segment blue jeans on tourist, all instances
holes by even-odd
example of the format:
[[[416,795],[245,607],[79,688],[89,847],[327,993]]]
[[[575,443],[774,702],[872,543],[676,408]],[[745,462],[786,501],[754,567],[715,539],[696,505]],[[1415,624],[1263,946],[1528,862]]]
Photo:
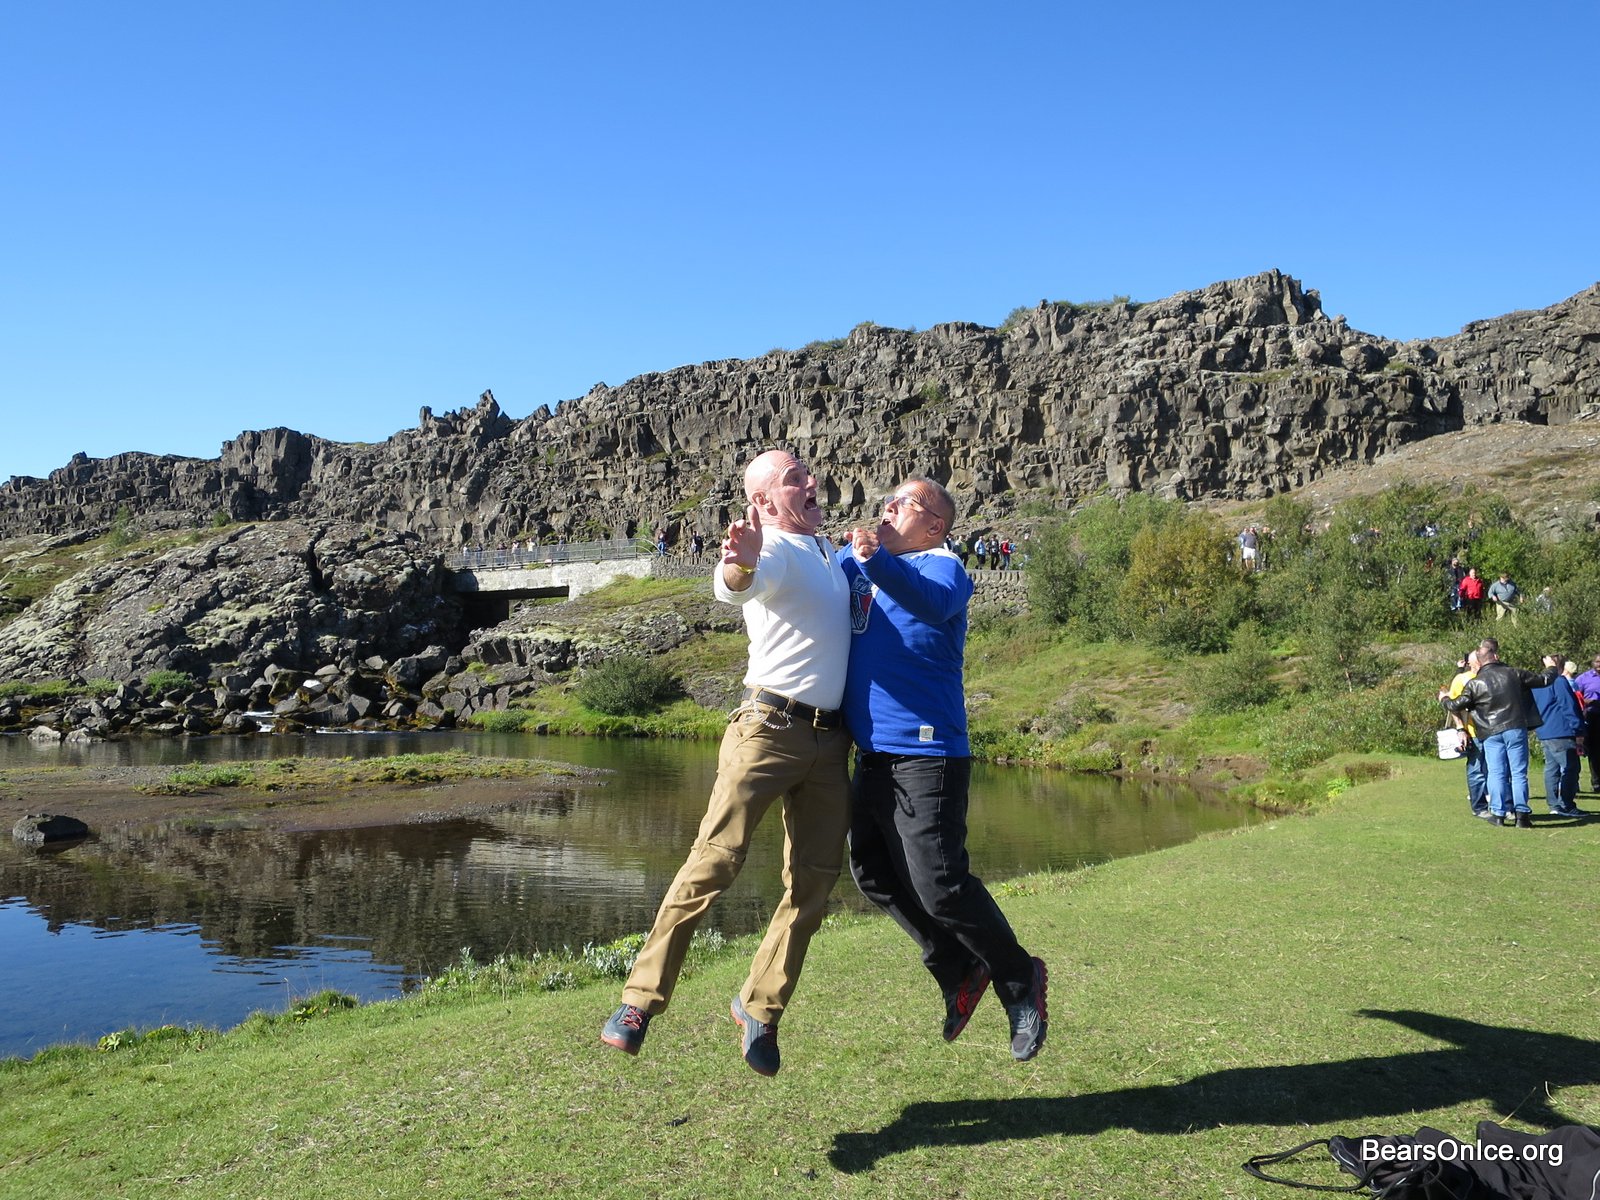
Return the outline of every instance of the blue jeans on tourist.
[[[1483,738],[1482,743],[1487,774],[1490,804],[1495,813],[1503,817],[1513,813],[1530,814],[1528,768],[1529,759],[1528,730],[1519,728],[1506,730]]]
[[[1547,805],[1552,814],[1566,814],[1575,809],[1580,777],[1580,762],[1574,738],[1540,739],[1545,761],[1544,775]]]
[[[1487,775],[1482,744],[1475,738],[1468,738],[1465,746],[1466,778],[1469,805],[1474,816],[1489,810]]]

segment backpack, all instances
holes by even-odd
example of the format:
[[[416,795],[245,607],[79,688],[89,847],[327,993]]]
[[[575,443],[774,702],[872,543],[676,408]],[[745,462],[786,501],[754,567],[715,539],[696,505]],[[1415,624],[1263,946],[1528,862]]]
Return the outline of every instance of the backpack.
[[[1477,1125],[1475,1142],[1462,1142],[1436,1129],[1421,1127],[1415,1135],[1365,1135],[1308,1142],[1283,1152],[1255,1156],[1241,1166],[1256,1178],[1300,1189],[1350,1193],[1363,1192],[1390,1200],[1588,1200],[1600,1184],[1600,1129],[1567,1124],[1542,1135],[1524,1134],[1485,1120]],[[1356,1177],[1356,1183],[1341,1186],[1286,1179],[1267,1174],[1261,1167],[1286,1162],[1308,1149],[1324,1145],[1341,1172]]]

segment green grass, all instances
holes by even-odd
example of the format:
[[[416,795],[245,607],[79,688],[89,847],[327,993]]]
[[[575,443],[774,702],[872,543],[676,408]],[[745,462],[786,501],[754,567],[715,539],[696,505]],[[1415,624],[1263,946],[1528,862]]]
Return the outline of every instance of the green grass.
[[[591,711],[558,684],[541,689],[504,713],[474,714],[467,722],[475,727],[494,732],[536,731],[554,734],[607,737],[655,737],[704,740],[720,737],[726,730],[728,720],[727,711],[707,709],[687,699],[680,699],[653,713],[637,716],[612,716]]]
[[[355,787],[394,784],[435,784],[475,778],[527,778],[571,774],[575,769],[539,760],[482,757],[456,751],[368,758],[303,758],[245,762],[183,765],[166,769],[164,777],[138,786],[138,790],[153,794],[178,795],[227,788],[271,792],[317,788]]]
[[[1427,1123],[1466,1136],[1481,1118],[1535,1130],[1566,1120],[1600,1124],[1600,1049],[1592,1019],[1600,984],[1592,938],[1600,907],[1592,884],[1600,824],[1503,831],[1467,817],[1459,765],[1399,759],[1393,778],[1346,788],[1317,812],[1072,874],[1030,877],[1004,889],[1002,902],[1025,945],[1051,963],[1051,1040],[1033,1064],[1010,1061],[1001,1010],[988,999],[957,1044],[939,1040],[940,1002],[906,937],[884,918],[851,918],[823,929],[783,1026],[784,1071],[767,1081],[743,1066],[726,1006],[746,970],[748,939],[711,958],[683,983],[637,1060],[599,1046],[597,1028],[617,1001],[615,981],[550,990],[487,970],[474,985],[348,1011],[317,1003],[305,1018],[255,1019],[230,1036],[130,1038],[114,1051],[75,1050],[0,1065],[0,1194],[19,1199],[81,1195],[249,1197],[745,1196],[943,1197],[1278,1197],[1282,1190],[1248,1179],[1237,1165],[1252,1154],[1336,1133],[1407,1132]]]

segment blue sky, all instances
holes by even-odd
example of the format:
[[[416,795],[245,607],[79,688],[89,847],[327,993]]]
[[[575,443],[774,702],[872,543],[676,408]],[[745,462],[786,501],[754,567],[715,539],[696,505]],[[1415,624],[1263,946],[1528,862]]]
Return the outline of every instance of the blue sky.
[[[0,9],[0,477],[46,474],[81,449],[96,458],[128,449],[211,457],[238,431],[284,425],[333,439],[375,441],[492,390],[512,417],[644,372],[841,336],[861,320],[917,329],[951,319],[997,324],[1018,304],[1127,295],[1144,301],[1276,267],[1298,278],[1358,328],[1397,338],[1452,335],[1467,321],[1558,302],[1600,280],[1600,122],[1594,90],[1600,4],[1406,3],[1303,5],[870,3],[613,5],[342,0],[18,3]]]

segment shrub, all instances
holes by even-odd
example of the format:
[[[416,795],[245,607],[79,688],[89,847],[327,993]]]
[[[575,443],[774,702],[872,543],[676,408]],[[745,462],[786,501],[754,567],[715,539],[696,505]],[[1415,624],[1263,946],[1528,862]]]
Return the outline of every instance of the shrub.
[[[603,978],[624,979],[629,975],[645,941],[645,934],[637,933],[624,936],[604,945],[586,944],[583,950],[582,959],[588,966]]]
[[[1279,686],[1272,676],[1277,665],[1265,637],[1254,623],[1245,623],[1235,630],[1229,651],[1201,667],[1197,673],[1201,690],[1200,711],[1212,713],[1236,712],[1268,703],[1278,695]]]
[[[144,682],[148,691],[155,694],[181,690],[192,691],[200,686],[193,677],[183,672],[166,669],[159,669],[149,673]]]
[[[135,537],[132,524],[132,514],[127,505],[117,508],[107,539],[109,546],[114,549],[121,549],[131,544]]]
[[[623,655],[608,660],[585,674],[574,692],[580,703],[596,712],[614,716],[645,715],[656,710],[679,690],[678,682],[668,667],[637,655]]]
[[[220,788],[249,786],[255,782],[255,773],[251,766],[244,764],[220,764],[216,765],[194,765],[177,767],[172,771],[168,782],[172,788],[185,792],[200,789]]]
[[[1368,640],[1374,632],[1369,623],[1369,605],[1363,592],[1341,581],[1325,590],[1305,612],[1300,637],[1301,645],[1308,657],[1308,687],[1315,692],[1352,692],[1376,685],[1393,672],[1394,663],[1370,647]]]
[[[1090,639],[1125,638],[1135,631],[1141,613],[1130,613],[1124,602],[1124,587],[1134,559],[1134,544],[1142,535],[1182,519],[1182,505],[1140,493],[1118,500],[1102,497],[1076,510],[1066,521],[1043,528],[1032,541],[1027,575],[1031,608],[1048,622],[1071,625],[1080,636]],[[1151,564],[1161,556],[1152,552]]]
[[[1296,706],[1269,721],[1263,739],[1269,764],[1282,771],[1298,771],[1340,753],[1378,753],[1425,754],[1433,749],[1435,732],[1442,724],[1442,713],[1436,699],[1437,684],[1413,679],[1393,679],[1361,695],[1359,704],[1342,695],[1326,695]]]
[[[1120,592],[1121,607],[1136,621],[1144,634],[1158,645],[1195,653],[1225,649],[1230,629],[1249,612],[1249,587],[1228,564],[1233,543],[1213,516],[1193,511],[1141,529],[1130,544],[1130,561]]]
[[[504,710],[487,710],[474,713],[468,719],[469,724],[486,732],[497,733],[511,733],[522,732],[538,721],[537,714],[525,710],[508,709]]]
[[[550,972],[541,978],[538,985],[541,990],[549,992],[570,990],[578,987],[578,981],[576,976],[572,971],[564,969],[557,969]]]

